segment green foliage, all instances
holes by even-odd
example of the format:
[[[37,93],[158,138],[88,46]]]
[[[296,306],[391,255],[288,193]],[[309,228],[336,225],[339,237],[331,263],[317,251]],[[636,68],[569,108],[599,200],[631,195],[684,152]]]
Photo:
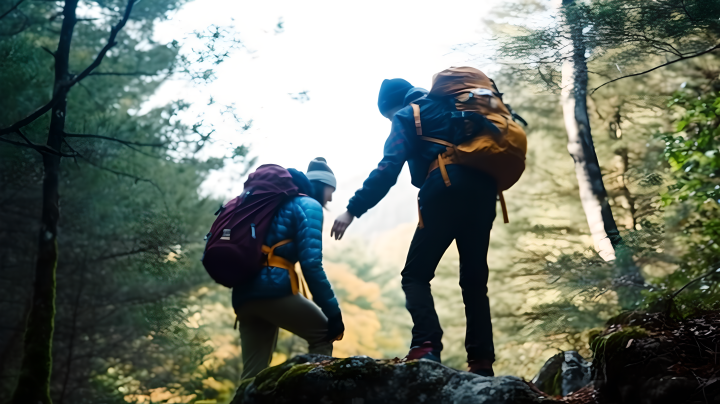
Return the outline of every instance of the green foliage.
[[[718,45],[720,5],[713,1],[664,0],[648,2],[603,1],[572,2],[558,10],[550,10],[538,2],[526,1],[502,14],[495,27],[506,31],[499,40],[498,59],[509,63],[502,73],[512,87],[501,86],[507,95],[521,96],[521,102],[512,101],[513,106],[530,121],[529,138],[528,175],[535,177],[532,184],[518,183],[538,203],[544,202],[539,196],[554,195],[554,203],[516,230],[516,265],[511,275],[524,281],[523,291],[533,300],[523,306],[525,323],[516,324],[524,335],[542,336],[548,344],[565,350],[569,346],[589,355],[589,330],[602,324],[623,309],[665,307],[672,293],[712,268],[720,258],[715,246],[717,208],[714,176],[718,174],[713,146],[717,150],[717,88],[708,91],[708,84],[717,78],[714,56],[692,59]],[[528,91],[527,83],[538,83],[542,89],[559,93],[562,63],[572,58],[570,39],[584,48],[590,74],[589,88],[596,88],[613,79],[678,60],[693,59],[642,75],[589,96],[588,103],[595,145],[614,216],[625,240],[615,263],[605,263],[583,240],[587,224],[568,211],[577,202],[564,197],[578,191],[561,177],[573,175],[553,168],[564,159],[561,139],[546,135],[553,121],[562,122],[562,115],[556,111],[535,117],[539,96]],[[674,298],[680,310],[696,308],[718,291],[709,274]],[[674,96],[670,106],[664,101],[682,83],[697,90],[697,95],[687,90]],[[682,109],[681,127],[671,131],[673,110]],[[635,267],[639,267],[649,285],[629,275]],[[553,213],[561,206],[567,212],[560,221]],[[529,9],[540,18],[527,19]],[[543,162],[533,165],[533,156]]]
[[[548,89],[559,90],[560,74],[560,64],[571,57],[567,47],[567,42],[571,36],[585,47],[587,61],[592,64],[590,71],[606,80],[631,74],[671,61],[690,59],[711,49],[720,49],[718,38],[720,34],[720,6],[715,0],[663,0],[648,2],[629,2],[622,0],[597,0],[589,2],[573,2],[563,8],[549,24],[529,26],[522,13],[516,13],[502,22],[514,24],[519,33],[501,38],[498,53],[499,60],[512,62],[519,73],[532,81],[540,83]],[[582,32],[571,31],[578,26]],[[524,7],[539,7],[535,3]]]
[[[180,119],[190,105],[183,101],[144,111],[143,105],[167,78],[193,78],[187,57],[193,52],[183,51],[179,43],[163,44],[152,41],[154,25],[184,4],[184,0],[147,0],[136,3],[129,25],[117,36],[117,42],[97,69],[69,92],[64,153],[77,153],[77,158],[64,158],[61,163],[56,312],[50,395],[56,402],[89,403],[119,403],[150,398],[157,403],[182,397],[217,398],[227,379],[237,380],[238,361],[211,359],[210,331],[196,318],[211,302],[204,291],[209,280],[199,260],[203,248],[202,239],[214,217],[212,213],[220,202],[198,195],[199,187],[211,171],[223,167],[225,156],[209,158],[199,152],[212,141],[212,123],[199,122],[189,126]],[[7,313],[0,330],[0,396],[9,396],[15,386],[22,347],[22,335],[37,251],[37,219],[40,213],[43,168],[40,156],[33,150],[0,142],[0,265],[2,269],[0,309]],[[63,3],[25,1],[0,21],[0,81],[2,88],[0,127],[7,127],[49,101],[53,84],[53,51],[57,44]],[[78,73],[92,62],[107,40],[110,25],[115,24],[127,1],[111,0],[81,8],[73,38],[70,60],[71,73]],[[44,145],[50,117],[45,115],[23,129],[29,140]],[[227,58],[227,49],[210,46],[203,51],[216,64]],[[217,43],[225,34],[199,40]],[[15,133],[2,138],[22,142]]]
[[[664,155],[674,182],[663,195],[663,203],[671,214],[669,218],[670,229],[676,234],[675,240],[682,254],[679,260],[679,270],[662,280],[660,284],[664,289],[677,290],[692,281],[698,279],[681,297],[678,306],[686,312],[700,307],[711,308],[720,302],[717,297],[720,286],[720,278],[716,272],[720,266],[720,248],[717,244],[720,237],[720,156],[717,149],[720,144],[720,96],[716,89],[716,83],[711,83],[710,88],[676,92],[668,102],[668,106],[679,113],[673,132],[660,133],[656,136],[665,142]]]

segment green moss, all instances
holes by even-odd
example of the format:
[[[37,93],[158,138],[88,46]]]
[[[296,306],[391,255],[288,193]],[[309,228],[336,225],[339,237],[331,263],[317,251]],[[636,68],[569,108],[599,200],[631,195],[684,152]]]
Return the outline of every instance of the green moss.
[[[295,365],[282,375],[278,382],[279,383],[283,381],[290,380],[293,378],[302,376],[310,371],[315,368],[316,368],[315,364],[309,363]]]
[[[286,383],[292,380],[295,380],[319,365],[315,363],[305,363],[299,364],[295,361],[290,360],[284,363],[264,370],[256,376],[255,381],[256,388],[258,392],[265,393],[275,390],[281,382]]]
[[[641,327],[634,326],[632,327],[624,327],[619,330],[609,334],[595,338],[592,342],[590,347],[594,353],[595,357],[600,359],[610,357],[622,350],[626,349],[628,341],[632,339],[637,339],[644,338],[649,336],[647,330]]]
[[[305,363],[303,364],[299,364],[294,366],[287,371],[277,380],[276,384],[276,388],[283,389],[288,389],[292,390],[297,384],[302,384],[304,376],[309,372],[317,367],[317,365],[313,363]]]
[[[255,377],[255,381],[256,389],[260,392],[264,392],[274,390],[278,381],[286,371],[290,369],[293,365],[286,362],[285,363],[272,367],[266,369],[262,371]]]
[[[547,392],[549,394],[553,396],[562,396],[562,369],[559,369],[556,373],[551,383]]]
[[[358,359],[346,358],[344,359],[340,359],[329,365],[324,367],[324,370],[332,374],[339,379],[351,378],[370,379],[381,377],[386,374],[392,372],[389,365],[378,363],[374,361],[370,362],[363,362],[362,364],[358,364]]]

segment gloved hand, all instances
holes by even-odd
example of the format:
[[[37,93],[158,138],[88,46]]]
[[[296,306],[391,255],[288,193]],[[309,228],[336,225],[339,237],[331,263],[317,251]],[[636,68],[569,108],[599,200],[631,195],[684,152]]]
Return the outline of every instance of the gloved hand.
[[[336,315],[328,317],[328,329],[326,337],[326,341],[338,341],[343,339],[345,329],[341,313],[334,314]]]

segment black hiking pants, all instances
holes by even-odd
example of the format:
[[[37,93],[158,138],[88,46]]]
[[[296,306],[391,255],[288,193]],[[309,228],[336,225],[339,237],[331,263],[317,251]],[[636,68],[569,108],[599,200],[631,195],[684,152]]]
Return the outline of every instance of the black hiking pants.
[[[452,241],[456,241],[460,259],[460,283],[467,321],[465,345],[469,360],[487,359],[493,361],[495,357],[492,336],[492,329],[487,284],[489,273],[487,258],[490,232],[495,215],[497,191],[495,180],[472,169],[456,166],[447,166],[452,185],[446,188],[438,170],[434,170],[420,190],[419,201],[424,227],[416,229],[402,274],[402,286],[406,296],[406,306],[413,319],[412,346],[418,346],[427,340],[433,344],[433,351],[438,357],[443,347],[441,341],[443,333],[434,305],[430,284],[439,261]]]

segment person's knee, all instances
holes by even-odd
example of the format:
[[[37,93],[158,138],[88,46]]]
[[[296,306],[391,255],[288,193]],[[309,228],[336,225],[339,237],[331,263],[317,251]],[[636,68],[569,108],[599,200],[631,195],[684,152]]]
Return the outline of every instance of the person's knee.
[[[461,273],[459,284],[464,291],[467,290],[476,293],[486,294],[488,290],[487,287],[488,276],[482,274],[478,271],[466,271]]]
[[[401,284],[404,289],[410,287],[410,288],[419,286],[420,287],[427,286],[428,288],[433,277],[433,274],[427,274],[419,273],[416,271],[406,271],[404,270],[401,275]]]
[[[309,345],[308,346],[308,353],[315,354],[319,354],[328,356],[332,356],[333,346],[333,342],[325,340],[320,340],[312,343],[308,341]]]

